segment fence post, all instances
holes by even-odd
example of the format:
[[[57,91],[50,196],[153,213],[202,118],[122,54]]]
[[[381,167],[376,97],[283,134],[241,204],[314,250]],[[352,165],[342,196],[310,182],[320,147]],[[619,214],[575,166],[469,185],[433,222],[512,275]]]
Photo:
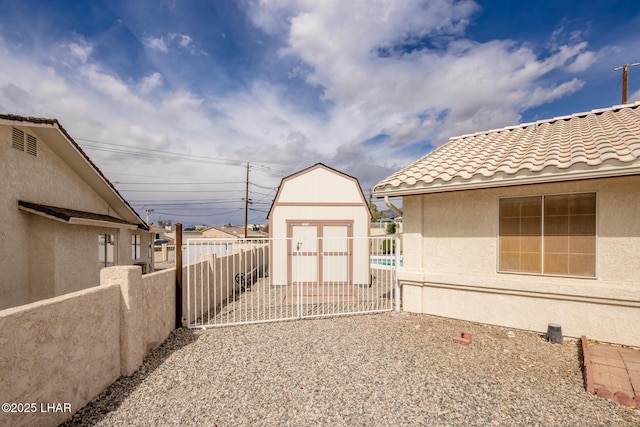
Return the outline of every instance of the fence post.
[[[182,247],[182,223],[176,223],[176,244],[175,253],[176,269],[175,292],[175,329],[182,327],[182,287],[183,281],[182,274],[183,276]]]

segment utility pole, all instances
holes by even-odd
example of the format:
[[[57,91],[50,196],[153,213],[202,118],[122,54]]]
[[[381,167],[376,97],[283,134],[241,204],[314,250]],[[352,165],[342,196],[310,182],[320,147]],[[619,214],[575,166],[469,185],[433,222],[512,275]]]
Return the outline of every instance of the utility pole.
[[[145,210],[146,214],[146,223],[149,224],[149,214],[150,212],[154,212],[154,209],[147,209]]]
[[[612,71],[622,70],[622,104],[626,104],[628,96],[628,73],[629,67],[638,66],[640,65],[640,63],[635,63],[631,64],[624,64],[623,66],[617,67]]]
[[[247,239],[248,237],[248,216],[249,194],[249,164],[247,161],[246,168],[246,180],[245,201],[245,211],[244,232],[244,238]]]

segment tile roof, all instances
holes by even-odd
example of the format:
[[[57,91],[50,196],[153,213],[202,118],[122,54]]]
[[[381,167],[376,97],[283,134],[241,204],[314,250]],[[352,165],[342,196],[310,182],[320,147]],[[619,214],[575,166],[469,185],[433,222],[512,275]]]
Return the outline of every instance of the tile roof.
[[[451,138],[447,143],[377,184],[373,190],[374,195],[381,196],[405,195],[479,188],[623,175],[640,174],[640,102],[567,116]]]
[[[111,223],[121,225],[137,226],[138,228],[142,228],[143,224],[133,224],[119,218],[107,215],[89,212],[57,207],[33,203],[20,200],[17,202],[21,208],[36,213],[42,214],[46,216],[56,218],[65,222],[69,222],[74,219],[79,219],[95,221],[106,223]]]

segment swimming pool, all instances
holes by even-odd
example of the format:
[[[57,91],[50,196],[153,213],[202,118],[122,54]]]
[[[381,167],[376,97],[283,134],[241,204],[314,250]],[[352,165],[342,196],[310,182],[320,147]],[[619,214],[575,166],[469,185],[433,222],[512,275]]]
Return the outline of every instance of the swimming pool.
[[[389,255],[387,256],[371,256],[370,259],[370,264],[375,267],[376,266],[395,266],[396,260],[395,255]],[[400,257],[400,266],[402,266],[402,261],[403,263],[402,257]]]

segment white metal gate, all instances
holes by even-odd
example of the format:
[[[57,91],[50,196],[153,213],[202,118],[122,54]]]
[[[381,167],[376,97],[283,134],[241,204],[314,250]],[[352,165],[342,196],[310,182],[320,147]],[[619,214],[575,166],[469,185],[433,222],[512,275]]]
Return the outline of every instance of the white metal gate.
[[[340,236],[319,238],[302,233],[293,238],[236,240],[228,239],[189,239],[183,249],[183,261],[187,267],[186,318],[190,328],[203,328],[317,317],[382,312],[400,308],[399,293],[396,271],[402,260],[399,238],[394,236],[358,238]]]

